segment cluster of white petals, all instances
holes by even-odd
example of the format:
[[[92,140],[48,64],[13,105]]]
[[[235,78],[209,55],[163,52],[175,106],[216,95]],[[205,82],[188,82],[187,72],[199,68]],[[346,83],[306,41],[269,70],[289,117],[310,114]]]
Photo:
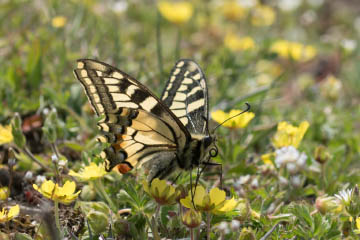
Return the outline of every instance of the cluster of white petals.
[[[307,157],[305,153],[301,152],[298,151],[295,147],[291,146],[287,146],[276,150],[276,152],[275,163],[277,167],[286,167],[287,171],[291,174],[295,174],[304,169],[306,165],[306,163]]]

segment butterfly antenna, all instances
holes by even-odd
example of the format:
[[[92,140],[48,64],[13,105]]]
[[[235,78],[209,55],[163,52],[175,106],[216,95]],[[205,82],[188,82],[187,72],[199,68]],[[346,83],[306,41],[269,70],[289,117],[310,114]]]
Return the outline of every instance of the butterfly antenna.
[[[251,107],[249,103],[246,102],[245,105],[246,103],[247,108],[243,111],[225,120],[221,123],[216,126],[213,130],[214,133],[215,131],[215,130],[226,122],[244,113],[249,111]]]

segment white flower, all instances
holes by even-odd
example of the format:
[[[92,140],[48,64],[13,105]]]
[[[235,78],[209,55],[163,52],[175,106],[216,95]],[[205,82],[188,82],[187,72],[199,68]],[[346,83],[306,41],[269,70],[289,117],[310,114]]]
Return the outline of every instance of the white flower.
[[[36,185],[41,185],[45,180],[46,182],[46,177],[42,175],[38,175],[35,180]]]
[[[302,0],[279,0],[278,5],[279,8],[284,11],[290,11],[294,10],[300,6],[302,2]]]
[[[224,233],[225,234],[231,233],[230,232],[230,230],[227,222],[223,221],[225,222],[221,222],[218,226],[218,229]]]
[[[125,12],[128,8],[128,2],[123,0],[119,0],[121,1],[117,1],[114,3],[112,8],[114,12],[119,13]]]
[[[344,49],[345,50],[349,52],[351,52],[355,50],[357,46],[357,44],[356,40],[350,39],[344,39],[341,41],[341,45]]]
[[[244,176],[238,177],[240,178],[235,181],[235,185],[242,185],[248,183],[248,180],[249,182],[251,176],[250,175],[246,175]]]
[[[286,167],[290,174],[294,174],[305,168],[306,164],[307,157],[305,153],[300,153],[295,147],[291,146],[287,146],[276,150],[275,164],[279,167]]]
[[[231,227],[232,231],[236,231],[239,230],[240,226],[240,221],[236,220],[232,220],[230,226],[231,224]]]
[[[343,190],[338,193],[340,194],[335,194],[335,197],[339,199],[344,205],[349,205],[351,200],[352,200],[353,189],[345,189],[347,190]]]
[[[255,0],[237,0],[237,3],[241,6],[245,8],[250,8],[254,7],[257,3],[257,1]]]
[[[24,179],[27,180],[31,180],[33,177],[33,173],[31,171],[27,171],[24,176]]]
[[[300,187],[304,184],[303,183],[304,178],[300,175],[293,175],[295,176],[291,176],[290,181],[291,185],[295,187]]]

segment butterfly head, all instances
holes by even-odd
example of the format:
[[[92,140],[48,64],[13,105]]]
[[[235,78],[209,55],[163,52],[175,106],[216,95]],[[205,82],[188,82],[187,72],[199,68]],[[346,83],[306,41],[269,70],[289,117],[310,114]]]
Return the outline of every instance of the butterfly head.
[[[205,136],[202,141],[203,143],[204,152],[208,152],[210,157],[216,157],[218,153],[218,149],[215,143],[216,143],[216,139],[215,136],[208,135],[210,136]]]

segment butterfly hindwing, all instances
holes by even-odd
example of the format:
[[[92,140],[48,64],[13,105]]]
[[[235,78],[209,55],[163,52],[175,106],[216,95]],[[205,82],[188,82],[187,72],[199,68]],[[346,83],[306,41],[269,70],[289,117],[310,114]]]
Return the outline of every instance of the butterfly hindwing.
[[[204,74],[198,64],[191,60],[183,59],[185,60],[179,60],[172,69],[170,77],[162,94],[161,99],[180,120],[189,131],[190,133],[201,134],[207,134],[206,131],[209,107],[208,106],[208,97],[207,86]]]
[[[78,61],[78,67],[74,71],[76,76],[83,86],[90,102],[97,115],[104,117],[98,124],[99,128],[103,135],[98,139],[102,142],[106,142],[110,143],[110,147],[106,148],[102,154],[107,160],[107,168],[108,170],[116,166],[123,173],[128,171],[135,166],[140,166],[149,162],[168,162],[162,167],[153,167],[153,175],[166,175],[162,172],[174,168],[174,163],[175,153],[183,148],[191,137],[189,133],[176,116],[153,94],[143,85],[130,76],[111,66],[95,60],[84,59]]]

